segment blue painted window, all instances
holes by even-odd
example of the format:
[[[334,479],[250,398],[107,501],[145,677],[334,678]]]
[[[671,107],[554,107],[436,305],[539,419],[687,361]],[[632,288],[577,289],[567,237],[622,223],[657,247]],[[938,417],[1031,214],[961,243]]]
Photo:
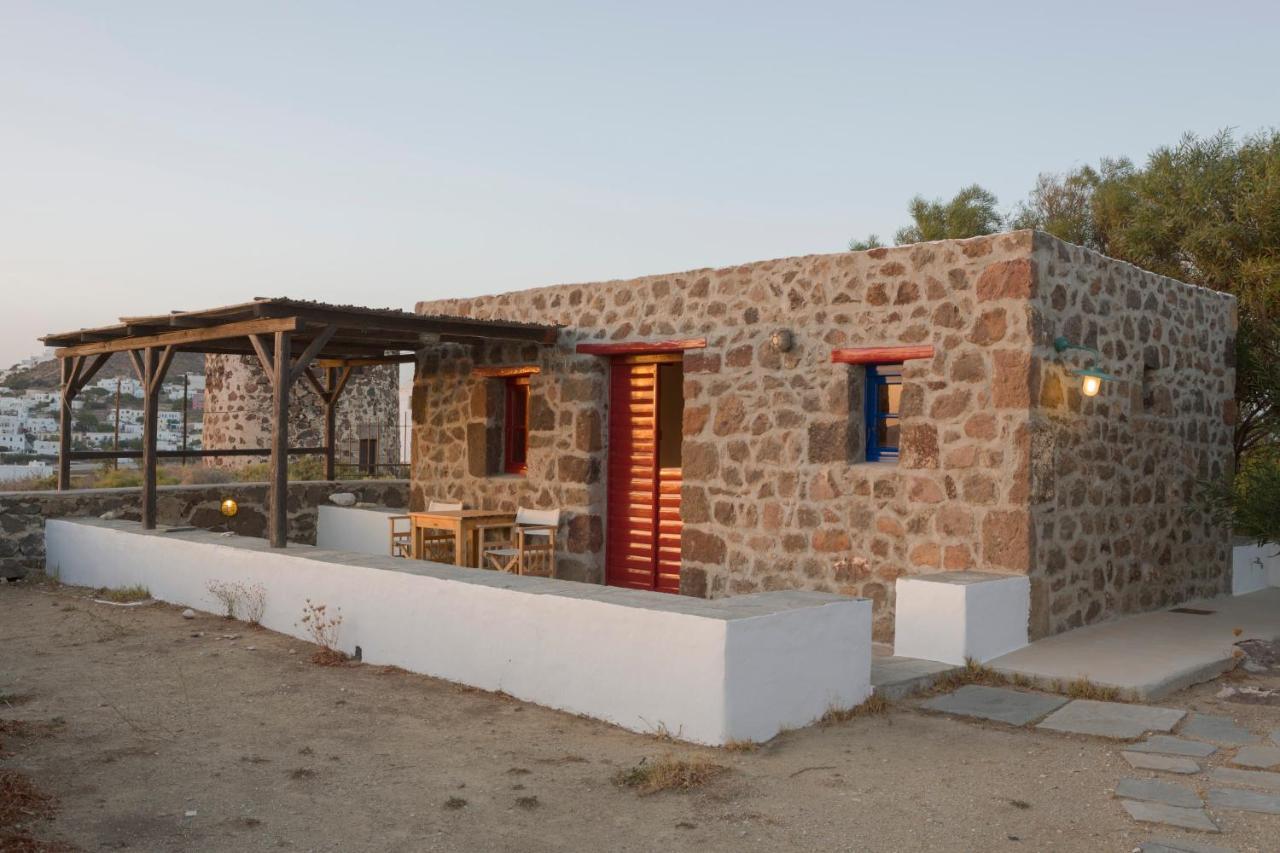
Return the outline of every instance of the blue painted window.
[[[866,367],[866,400],[865,404],[866,424],[866,460],[897,459],[900,432],[899,411],[902,387],[901,364],[885,364]]]

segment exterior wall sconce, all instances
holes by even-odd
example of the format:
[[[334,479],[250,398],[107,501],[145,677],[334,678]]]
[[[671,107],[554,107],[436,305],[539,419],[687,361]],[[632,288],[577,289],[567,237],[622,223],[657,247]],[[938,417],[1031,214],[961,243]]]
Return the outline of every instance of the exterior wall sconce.
[[[1066,337],[1060,336],[1055,338],[1053,343],[1055,351],[1060,354],[1071,349],[1081,350],[1092,354],[1093,359],[1087,367],[1073,371],[1072,375],[1081,377],[1082,381],[1081,388],[1082,394],[1087,397],[1092,397],[1098,395],[1103,380],[1113,380],[1117,378],[1099,369],[1096,362],[1101,358],[1099,351],[1094,348],[1078,344],[1071,343]]]
[[[238,503],[233,499],[228,497],[221,502],[220,509],[221,513],[226,517],[230,518],[235,516],[238,511]]]

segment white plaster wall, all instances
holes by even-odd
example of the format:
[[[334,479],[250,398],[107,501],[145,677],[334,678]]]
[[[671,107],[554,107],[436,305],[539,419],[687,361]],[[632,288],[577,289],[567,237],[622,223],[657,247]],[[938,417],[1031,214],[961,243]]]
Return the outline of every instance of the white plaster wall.
[[[273,551],[261,540],[192,531],[146,533],[130,522],[62,519],[46,522],[47,567],[67,583],[95,586],[145,585],[156,599],[214,612],[219,608],[205,587],[210,580],[261,583],[267,589],[263,626],[306,639],[298,623],[306,599],[340,609],[343,618],[339,646],[350,654],[359,645],[366,663],[389,664],[608,721],[640,732],[666,731],[689,741],[718,745],[733,739],[764,740],[784,729],[810,724],[832,706],[853,706],[870,696],[870,602],[817,593],[776,592],[712,601],[331,551],[301,545]]]
[[[1252,593],[1273,586],[1280,586],[1280,545],[1269,543],[1260,546],[1252,543],[1235,545],[1232,552],[1232,594],[1237,596]]]
[[[345,507],[321,504],[318,508],[316,547],[323,549],[390,556],[390,531],[389,518],[394,515],[403,515],[407,511],[383,508]]]
[[[965,572],[899,579],[896,584],[895,635],[895,655],[962,665],[969,659],[982,663],[1027,645],[1030,604],[1030,578],[1019,575],[997,575]]]

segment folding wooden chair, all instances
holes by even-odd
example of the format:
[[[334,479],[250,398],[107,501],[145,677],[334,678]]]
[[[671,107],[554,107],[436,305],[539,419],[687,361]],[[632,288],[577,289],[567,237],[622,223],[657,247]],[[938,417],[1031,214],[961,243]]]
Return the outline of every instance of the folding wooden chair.
[[[534,510],[523,508],[518,509],[514,524],[486,526],[478,530],[482,541],[486,529],[507,529],[511,538],[507,541],[482,545],[485,560],[494,570],[550,577],[555,576],[555,545],[560,515],[560,510]]]

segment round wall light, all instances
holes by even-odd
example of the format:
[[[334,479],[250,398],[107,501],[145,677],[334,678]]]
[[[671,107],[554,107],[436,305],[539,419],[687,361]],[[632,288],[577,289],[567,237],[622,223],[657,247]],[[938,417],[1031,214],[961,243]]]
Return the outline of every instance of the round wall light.
[[[220,505],[220,510],[223,515],[229,518],[235,516],[238,511],[238,503],[232,498],[228,497],[228,498],[223,499]]]

